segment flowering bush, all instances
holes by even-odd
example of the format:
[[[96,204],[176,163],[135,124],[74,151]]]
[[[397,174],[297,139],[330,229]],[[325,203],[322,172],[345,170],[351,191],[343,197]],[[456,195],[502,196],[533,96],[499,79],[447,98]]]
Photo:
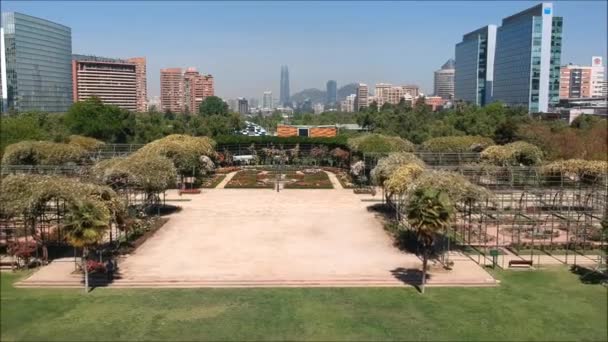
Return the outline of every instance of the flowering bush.
[[[551,175],[557,175],[562,174],[568,177],[576,178],[577,180],[585,178],[589,178],[593,179],[603,175],[608,174],[608,162],[604,161],[594,161],[578,159],[568,159],[570,160],[556,161],[543,166],[541,169],[541,173],[548,176]]]
[[[23,141],[14,144],[8,145],[5,150],[2,159],[2,163],[6,165],[60,165],[68,163],[79,163],[84,161],[87,155],[87,151],[78,145],[51,142],[47,141]]]
[[[386,190],[392,193],[397,193],[399,194],[404,193],[414,180],[424,172],[424,168],[418,164],[414,163],[409,164],[401,165],[393,172],[385,183]]]
[[[378,162],[376,166],[371,172],[371,177],[375,184],[380,185],[384,185],[384,182],[391,177],[392,174],[399,166],[409,164],[414,164],[418,165],[423,168],[425,166],[424,162],[411,153],[405,152],[399,153],[390,153],[387,157],[381,158]]]
[[[482,160],[492,163],[492,164],[504,166],[511,165],[535,165],[541,162],[543,155],[541,149],[536,146],[526,142],[518,141],[505,145],[498,145],[490,146],[481,153]]]
[[[422,143],[422,148],[431,152],[435,152],[439,153],[444,152],[480,152],[489,146],[494,145],[494,141],[492,139],[480,136],[447,136],[445,137],[439,137],[430,139]]]
[[[105,265],[101,262],[100,262],[93,260],[87,260],[86,263],[87,270],[89,273],[96,272],[101,273],[105,273],[106,271]]]
[[[336,148],[335,148],[330,151],[330,155],[339,163],[337,164],[341,166],[345,166],[348,164],[346,164],[351,154],[347,151],[338,147]]]
[[[68,143],[74,145],[79,146],[87,151],[93,151],[97,150],[105,145],[104,142],[93,138],[77,135],[71,135],[68,139]]]
[[[215,157],[215,142],[211,139],[207,137],[194,137],[186,135],[174,134],[148,143],[133,155],[149,156],[154,154],[164,156],[170,159],[173,163],[178,173],[183,174],[190,174],[194,168],[199,169],[202,167],[200,157],[202,156]]]
[[[464,200],[477,200],[481,201],[493,198],[492,192],[483,187],[475,185],[470,182],[463,176],[454,172],[444,171],[428,170],[421,174],[412,182],[408,185],[405,193],[408,198],[414,194],[417,189],[434,189],[446,192],[452,201],[456,202]]]

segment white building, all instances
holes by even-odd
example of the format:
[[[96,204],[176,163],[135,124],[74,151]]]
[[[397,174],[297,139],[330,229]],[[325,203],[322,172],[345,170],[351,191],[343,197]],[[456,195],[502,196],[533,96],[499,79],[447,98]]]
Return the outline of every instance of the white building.
[[[341,111],[346,112],[354,112],[355,105],[356,99],[356,94],[351,94],[344,99],[346,100],[341,101],[340,105]]]
[[[274,108],[272,93],[271,91],[265,91],[263,95],[263,99],[262,108],[265,109],[270,109]]]

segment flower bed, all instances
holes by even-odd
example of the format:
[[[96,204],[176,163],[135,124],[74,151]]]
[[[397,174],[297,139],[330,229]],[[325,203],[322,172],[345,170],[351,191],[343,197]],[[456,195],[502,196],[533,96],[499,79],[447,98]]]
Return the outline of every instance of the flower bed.
[[[285,178],[289,181],[283,186],[287,189],[332,189],[333,187],[329,178],[326,173],[319,169],[308,169],[301,171],[297,171],[293,173],[289,173],[285,174]]]
[[[270,173],[267,171],[261,171],[253,169],[248,170],[243,170],[236,173],[230,181],[226,184],[225,188],[273,188],[274,186],[270,178]]]

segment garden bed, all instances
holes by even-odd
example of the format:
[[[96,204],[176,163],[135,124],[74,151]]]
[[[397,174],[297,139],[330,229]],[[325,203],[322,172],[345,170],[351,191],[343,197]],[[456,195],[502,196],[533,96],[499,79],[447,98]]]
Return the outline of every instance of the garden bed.
[[[285,178],[288,179],[284,187],[286,189],[332,189],[333,187],[329,178],[327,174],[320,170],[313,172],[313,170],[305,170],[303,171],[289,172],[285,174]]]
[[[227,174],[225,173],[217,173],[213,175],[204,179],[203,180],[200,187],[203,188],[215,188],[225,178]]]
[[[225,188],[257,188],[270,189],[274,188],[274,184],[270,178],[270,174],[266,171],[262,171],[253,169],[244,170],[238,171],[226,185]]]
[[[119,254],[131,254],[140,246],[158,231],[169,219],[161,217],[162,218],[153,218],[146,221],[142,220],[141,224],[131,232],[127,232],[125,236],[120,238],[119,243],[120,244],[119,249]]]

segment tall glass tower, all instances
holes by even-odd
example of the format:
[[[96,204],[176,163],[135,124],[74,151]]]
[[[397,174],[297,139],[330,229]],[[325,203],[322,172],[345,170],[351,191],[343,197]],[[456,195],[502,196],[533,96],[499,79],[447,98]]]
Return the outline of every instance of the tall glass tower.
[[[327,94],[326,104],[331,106],[337,104],[337,82],[334,80],[329,80],[326,85],[326,96]]]
[[[496,25],[488,25],[464,35],[462,41],[456,45],[455,54],[456,58],[455,67],[455,98],[470,103],[482,106],[491,102],[493,93],[493,74],[496,38]]]
[[[71,28],[46,20],[14,12],[3,12],[2,17],[2,64],[1,73],[2,95],[2,112],[13,110],[19,112],[37,110],[51,112],[66,112],[72,103],[72,59]]]
[[[496,53],[494,69],[494,77],[493,98],[512,106],[524,106],[531,112],[547,112],[550,104],[556,104],[559,99],[559,72],[561,57],[562,17],[553,17],[553,7],[551,3],[543,3],[506,18],[502,22],[502,26],[497,29]]]
[[[286,107],[289,105],[290,97],[289,74],[288,67],[285,65],[281,67],[280,92],[280,102],[281,106]]]

